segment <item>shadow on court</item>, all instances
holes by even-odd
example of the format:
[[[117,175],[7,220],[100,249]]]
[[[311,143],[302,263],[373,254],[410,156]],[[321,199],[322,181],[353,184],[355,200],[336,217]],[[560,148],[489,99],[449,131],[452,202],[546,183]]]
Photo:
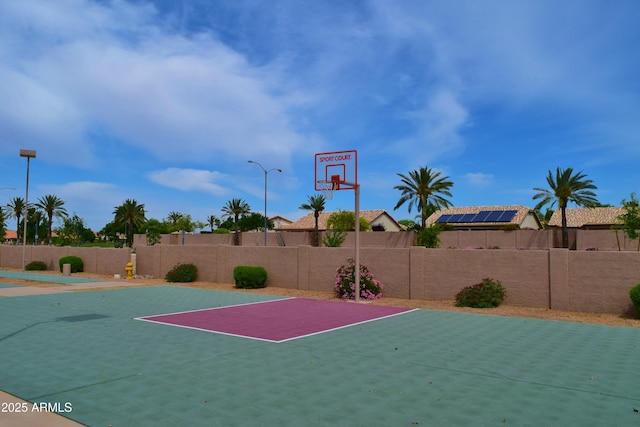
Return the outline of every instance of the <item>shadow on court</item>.
[[[270,296],[166,286],[0,298],[0,389],[31,402],[71,403],[73,410],[62,415],[90,426],[132,426],[153,425],[176,426],[334,426],[471,425],[475,426],[534,425],[640,425],[637,358],[640,344],[640,329],[448,312],[419,310],[283,342],[271,342],[135,320],[140,317],[237,305],[279,299]]]

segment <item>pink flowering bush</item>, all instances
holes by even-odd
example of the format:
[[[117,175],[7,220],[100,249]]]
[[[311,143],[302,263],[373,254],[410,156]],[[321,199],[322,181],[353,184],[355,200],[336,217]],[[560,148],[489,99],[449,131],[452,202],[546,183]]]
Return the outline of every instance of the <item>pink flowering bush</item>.
[[[355,261],[349,257],[347,264],[339,267],[336,271],[335,284],[334,289],[338,297],[344,299],[355,299]],[[366,300],[373,300],[381,298],[382,294],[383,286],[381,282],[375,279],[373,275],[364,264],[360,264],[360,298]]]

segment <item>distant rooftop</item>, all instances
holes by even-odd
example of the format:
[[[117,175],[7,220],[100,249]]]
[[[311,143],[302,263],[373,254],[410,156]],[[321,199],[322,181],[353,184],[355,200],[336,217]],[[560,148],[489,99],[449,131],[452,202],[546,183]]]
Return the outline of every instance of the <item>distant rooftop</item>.
[[[595,208],[566,208],[567,227],[574,228],[579,228],[587,226],[608,226],[623,223],[617,217],[625,213],[624,208],[610,207],[599,207]],[[553,214],[549,222],[549,226],[556,227],[561,227],[561,210],[557,209]]]

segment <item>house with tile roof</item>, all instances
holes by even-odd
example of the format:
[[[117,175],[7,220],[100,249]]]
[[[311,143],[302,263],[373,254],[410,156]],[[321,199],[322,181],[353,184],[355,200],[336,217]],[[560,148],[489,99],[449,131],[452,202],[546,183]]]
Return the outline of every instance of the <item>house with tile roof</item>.
[[[285,226],[293,223],[294,221],[280,215],[276,215],[269,218],[269,220],[273,223],[274,227],[275,230],[282,229],[284,225]]]
[[[457,230],[498,230],[510,227],[518,227],[521,229],[532,229],[537,230],[543,228],[542,224],[534,210],[528,207],[520,205],[505,205],[501,206],[478,206],[456,207],[440,210],[432,214],[427,220],[426,225],[429,226],[437,223],[450,225]]]
[[[384,210],[360,210],[360,216],[368,221],[373,228],[377,226],[384,229],[384,231],[390,232],[403,231],[403,227],[390,215]],[[281,229],[283,231],[311,231],[315,229],[315,220],[314,213],[311,212],[291,224],[283,225]],[[335,212],[320,212],[318,220],[318,227],[321,232],[327,229],[326,225],[330,215]]]
[[[16,243],[18,235],[16,230],[5,230],[5,233],[4,238],[6,243]]]
[[[609,230],[612,225],[619,225],[623,222],[617,218],[625,213],[624,208],[614,207],[597,207],[593,208],[566,208],[567,228],[595,230],[602,229]],[[562,214],[560,209],[556,209],[552,215],[548,224],[550,228],[561,228]]]

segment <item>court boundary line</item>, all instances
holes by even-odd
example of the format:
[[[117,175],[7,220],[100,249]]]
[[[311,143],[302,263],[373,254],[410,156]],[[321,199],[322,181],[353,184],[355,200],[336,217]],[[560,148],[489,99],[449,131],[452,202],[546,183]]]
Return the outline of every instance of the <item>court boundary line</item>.
[[[273,302],[297,299],[296,297],[289,297],[279,299],[246,303],[236,304],[225,306],[183,311],[146,316],[136,317],[132,319],[150,323],[176,327],[229,336],[272,343],[282,343],[338,330],[393,317],[420,310],[417,308],[360,321],[319,331],[287,338],[280,340],[276,340],[232,333],[179,324],[149,319],[155,317],[167,316],[205,311],[210,311],[227,308],[254,305]]]
[[[199,309],[189,310],[174,312],[145,316],[135,317],[134,320],[138,320],[154,322],[145,318],[151,317],[168,316],[182,314],[193,313],[202,311],[206,311],[222,309],[253,305],[283,301],[287,300],[296,299],[296,297],[287,297],[285,298],[278,298],[270,300],[259,301],[244,303],[235,304],[217,307],[212,307]]]

